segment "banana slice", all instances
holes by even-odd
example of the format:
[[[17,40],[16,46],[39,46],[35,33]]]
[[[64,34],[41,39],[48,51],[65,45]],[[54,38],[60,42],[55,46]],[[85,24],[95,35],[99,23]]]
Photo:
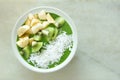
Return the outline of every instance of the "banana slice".
[[[29,25],[29,27],[31,22],[29,18],[27,18],[26,22],[25,20],[25,25]]]
[[[33,44],[31,43],[35,40],[32,38],[29,39],[29,44]]]
[[[43,9],[39,14],[38,12],[38,16],[40,20],[46,20],[46,13]]]
[[[34,41],[32,42],[32,46],[34,46],[38,43],[35,41]]]
[[[45,21],[42,23],[44,28],[46,28],[50,23],[47,21]]]
[[[55,23],[55,21],[49,13],[48,12],[46,19],[47,17],[47,21],[50,23]]]
[[[37,33],[38,31],[43,29],[44,28],[42,24],[40,23],[38,23],[31,28],[33,34]]]
[[[29,42],[29,38],[27,37],[23,37],[25,38],[22,38],[18,41],[16,43],[19,47],[23,48],[27,46]]]
[[[40,20],[36,19],[32,19],[31,23],[30,27],[31,25],[31,27],[40,22]]]
[[[28,13],[27,21],[26,19],[25,25],[27,25],[31,26],[31,21],[36,18],[34,16],[31,12],[29,15]],[[32,23],[33,23],[33,22],[32,21]]]
[[[34,14],[34,18],[37,19],[38,19],[38,14]]]
[[[28,15],[28,19],[30,20],[34,19],[34,15],[31,13],[29,14]]]
[[[42,32],[44,35],[48,36],[49,32],[48,30],[42,30]]]
[[[31,29],[31,28],[25,32],[28,34],[33,34],[32,30]]]
[[[26,33],[20,37],[19,36],[19,40],[21,40],[29,36],[30,35]]]
[[[26,25],[23,25],[25,26],[20,27],[17,32],[18,36],[21,37],[24,33],[30,29],[30,26]]]

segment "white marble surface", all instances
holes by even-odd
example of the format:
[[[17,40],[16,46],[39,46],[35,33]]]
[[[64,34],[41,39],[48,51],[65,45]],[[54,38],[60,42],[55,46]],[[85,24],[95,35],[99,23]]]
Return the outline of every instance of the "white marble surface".
[[[18,0],[20,1],[14,0],[0,0],[0,52],[1,50],[0,57],[0,80],[120,80],[120,1],[118,0]],[[74,21],[76,25],[78,32],[78,48],[75,56],[73,60],[64,68],[59,71],[52,73],[46,74],[36,73],[31,71],[27,69],[19,63],[19,62],[14,55],[14,54],[11,47],[11,32],[14,25],[19,16],[21,15],[28,10],[34,7],[40,6],[44,5],[56,7],[66,12]]]

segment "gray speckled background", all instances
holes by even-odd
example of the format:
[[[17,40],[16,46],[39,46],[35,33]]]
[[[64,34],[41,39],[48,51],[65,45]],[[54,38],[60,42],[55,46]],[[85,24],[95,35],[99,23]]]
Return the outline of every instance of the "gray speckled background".
[[[0,52],[1,50],[0,57],[0,80],[120,80],[120,1],[118,0],[18,0],[20,1],[14,0],[0,0]],[[73,60],[64,68],[59,71],[52,73],[46,74],[36,73],[27,69],[23,66],[20,63],[16,58],[12,50],[11,45],[11,32],[14,25],[19,16],[26,12],[28,10],[34,7],[41,6],[43,5],[46,6],[51,6],[56,7],[64,11],[72,18],[76,25],[78,33],[78,48],[75,56]]]

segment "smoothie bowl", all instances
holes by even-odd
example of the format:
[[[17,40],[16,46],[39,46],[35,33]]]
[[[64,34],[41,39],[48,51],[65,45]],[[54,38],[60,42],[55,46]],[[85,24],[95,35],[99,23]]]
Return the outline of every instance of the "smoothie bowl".
[[[24,66],[33,71],[38,72],[44,73],[53,72],[58,70],[62,68],[68,64],[71,60],[75,54],[75,53],[77,46],[77,35],[75,26],[70,17],[68,16],[62,11],[58,9],[51,7],[41,6],[43,7],[38,7],[31,10],[26,13],[18,19],[12,32],[12,46],[15,54],[18,59]]]

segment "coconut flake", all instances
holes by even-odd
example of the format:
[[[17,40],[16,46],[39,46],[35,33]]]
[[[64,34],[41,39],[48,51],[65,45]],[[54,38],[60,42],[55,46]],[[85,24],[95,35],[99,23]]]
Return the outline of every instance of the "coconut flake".
[[[48,44],[45,46],[46,50],[42,50],[42,52],[35,53],[31,54],[31,55],[28,61],[33,62],[31,63],[35,64],[35,67],[48,68],[48,65],[55,63],[53,62],[58,62],[66,49],[67,49],[71,50],[72,42],[72,35],[67,35],[66,32],[64,32],[59,35],[57,37],[54,41],[50,42],[50,44]]]

